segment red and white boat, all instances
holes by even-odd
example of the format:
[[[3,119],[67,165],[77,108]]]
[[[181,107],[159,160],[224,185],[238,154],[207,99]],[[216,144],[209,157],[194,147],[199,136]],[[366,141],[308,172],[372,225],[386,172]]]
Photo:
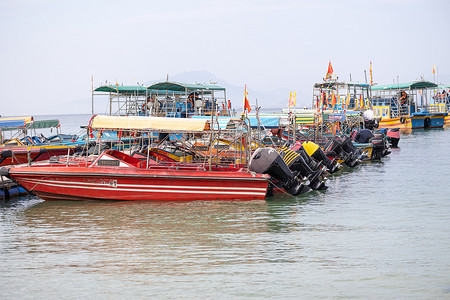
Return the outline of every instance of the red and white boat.
[[[268,190],[270,176],[266,174],[257,174],[239,166],[214,166],[210,164],[180,163],[150,164],[151,160],[141,160],[115,150],[106,150],[94,160],[82,158],[50,161],[29,166],[14,166],[7,169],[2,169],[2,173],[12,178],[29,191],[46,200],[156,200],[160,201],[187,200],[241,200],[264,199]],[[90,128],[98,130],[118,130],[123,128],[150,132],[157,131],[166,131],[203,132],[209,129],[209,125],[206,120],[182,119],[147,117],[128,117],[94,116],[90,122]]]
[[[153,165],[147,166],[145,161],[137,159],[115,150],[108,150],[87,166],[82,160],[72,164],[61,164],[61,162],[50,162],[43,164],[27,166],[10,167],[8,176],[15,180],[26,189],[44,200],[157,200],[161,201],[188,200],[241,200],[264,199],[268,190],[269,176],[264,174],[257,174],[240,169],[230,167],[226,168],[216,167],[209,171],[203,165],[189,164]]]

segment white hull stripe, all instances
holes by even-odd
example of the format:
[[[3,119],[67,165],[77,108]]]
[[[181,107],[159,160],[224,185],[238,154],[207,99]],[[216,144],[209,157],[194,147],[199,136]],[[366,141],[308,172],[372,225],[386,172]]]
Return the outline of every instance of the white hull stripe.
[[[148,192],[153,193],[157,192],[172,193],[189,193],[212,194],[226,194],[249,195],[266,195],[266,188],[225,188],[229,190],[231,189],[235,191],[223,191],[224,187],[201,187],[167,186],[158,186],[126,185],[117,185],[120,186],[153,187],[159,187],[160,189],[150,188],[131,188],[113,187],[106,184],[97,184],[97,186],[80,186],[78,182],[74,185],[73,183],[66,184],[68,183],[57,181],[45,181],[29,179],[23,179],[22,181],[38,185],[43,185],[59,187],[66,188],[73,188],[83,190],[89,189],[90,190],[105,190],[112,191],[135,192]],[[185,190],[189,188],[194,189],[196,188],[201,189],[222,189],[217,191],[213,190]],[[239,192],[235,190],[245,190],[248,192]],[[182,188],[178,190],[172,190],[176,188]],[[161,188],[166,187],[166,189],[161,189]],[[35,188],[30,189],[35,191]],[[90,185],[94,185],[94,183]]]

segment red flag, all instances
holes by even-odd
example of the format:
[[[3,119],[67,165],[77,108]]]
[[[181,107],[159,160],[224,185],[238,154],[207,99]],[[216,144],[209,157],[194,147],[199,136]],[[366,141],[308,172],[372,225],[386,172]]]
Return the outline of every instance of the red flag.
[[[228,100],[228,109],[231,110],[231,100]]]
[[[363,98],[362,100],[362,95],[360,95],[360,109],[362,109],[364,105]]]
[[[320,102],[319,96],[315,96],[317,97],[317,101],[316,108],[319,109],[320,107],[319,108]]]
[[[251,109],[248,99],[248,97],[247,88],[245,84],[244,100],[244,112],[246,109],[249,113],[251,110]]]
[[[333,70],[331,63],[331,60],[329,63],[328,69],[326,74],[325,79],[330,79],[332,78]]]

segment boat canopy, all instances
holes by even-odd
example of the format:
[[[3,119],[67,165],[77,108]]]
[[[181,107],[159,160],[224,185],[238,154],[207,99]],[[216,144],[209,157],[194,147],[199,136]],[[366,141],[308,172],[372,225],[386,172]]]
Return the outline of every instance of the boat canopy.
[[[96,115],[91,118],[89,125],[92,129],[97,130],[146,130],[153,131],[176,132],[201,132],[209,129],[209,125],[208,120],[204,119],[178,118],[156,117],[130,116],[118,116]]]
[[[23,119],[21,120],[0,120],[0,129],[4,131],[7,130],[13,130],[17,128],[25,128],[25,124],[26,125]]]
[[[58,119],[54,119],[52,120],[44,120],[34,121],[30,123],[29,122],[26,126],[27,129],[37,129],[52,128],[56,128],[60,126],[60,123]]]
[[[434,88],[438,87],[438,85],[432,82],[426,81],[416,81],[412,82],[404,83],[385,85],[376,85],[371,87],[371,90],[377,90],[375,91],[385,90],[389,90],[408,89],[412,90],[421,89]]]
[[[0,128],[4,131],[12,131],[20,129],[40,129],[53,128],[57,128],[61,125],[60,124],[59,120],[55,119],[56,120],[45,120],[33,121],[29,123],[25,123],[24,120],[16,120],[0,121]]]
[[[23,117],[8,117],[0,118],[0,122],[4,121],[17,120],[23,120],[25,124],[29,123],[34,120],[32,116],[25,116]]]
[[[100,86],[93,91],[98,92],[106,92],[122,94],[138,94],[142,95],[143,94],[145,95],[147,92],[147,87],[145,86],[135,85],[131,86],[117,85],[106,85],[104,86]]]
[[[225,88],[217,85],[208,84],[210,85],[195,83],[197,84],[189,83],[167,82],[169,81],[166,82],[162,82],[156,83],[152,85],[147,88],[148,90],[163,91],[190,91],[199,90],[214,91],[219,90],[224,92]]]

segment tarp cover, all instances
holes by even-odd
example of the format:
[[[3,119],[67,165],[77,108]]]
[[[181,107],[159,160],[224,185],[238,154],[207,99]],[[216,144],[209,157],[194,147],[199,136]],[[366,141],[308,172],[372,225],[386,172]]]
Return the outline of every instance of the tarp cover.
[[[117,116],[95,115],[90,122],[90,127],[93,129],[125,130],[154,130],[172,132],[184,132],[188,131],[190,132],[194,131],[199,132],[207,129],[207,119],[194,119],[176,118],[154,117],[130,116]]]

